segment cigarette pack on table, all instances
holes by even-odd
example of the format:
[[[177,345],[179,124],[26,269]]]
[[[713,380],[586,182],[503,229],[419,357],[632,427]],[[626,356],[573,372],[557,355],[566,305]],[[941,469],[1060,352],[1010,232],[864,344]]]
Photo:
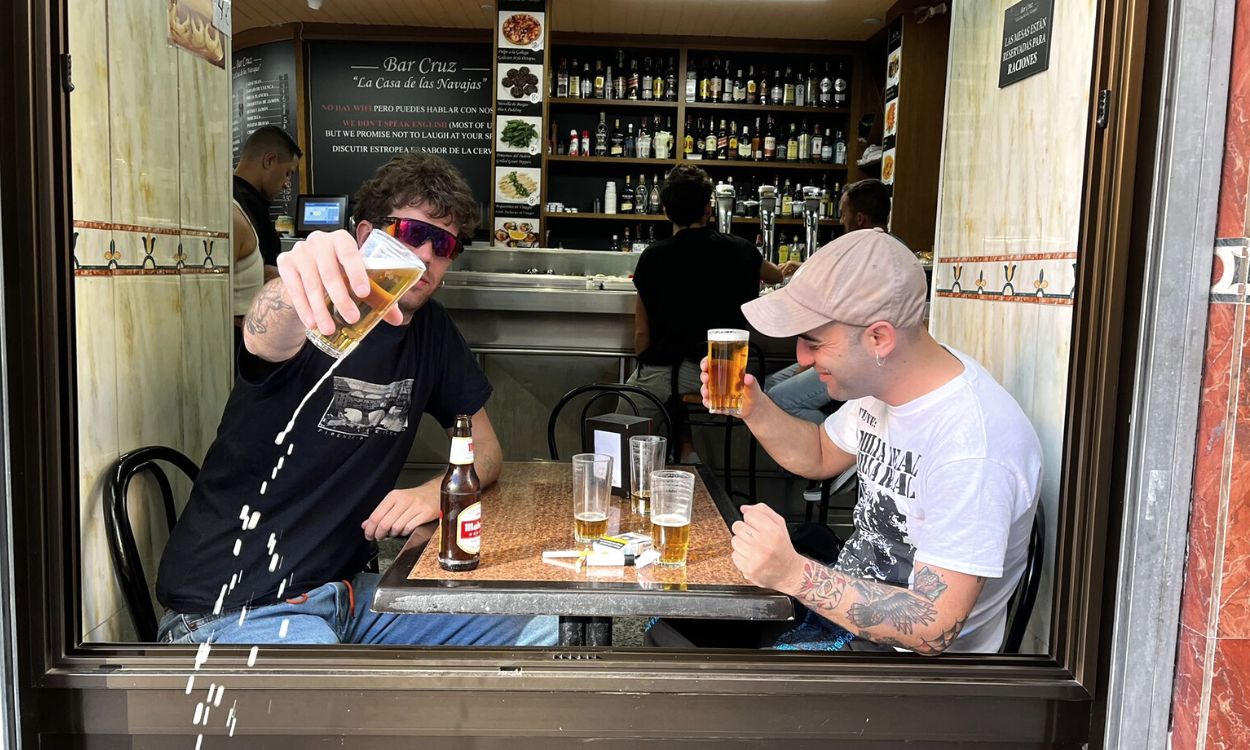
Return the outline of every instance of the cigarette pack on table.
[[[651,537],[647,534],[638,532],[627,532],[616,535],[599,537],[593,544],[594,550],[619,551],[624,554],[637,556],[651,547],[652,543]]]

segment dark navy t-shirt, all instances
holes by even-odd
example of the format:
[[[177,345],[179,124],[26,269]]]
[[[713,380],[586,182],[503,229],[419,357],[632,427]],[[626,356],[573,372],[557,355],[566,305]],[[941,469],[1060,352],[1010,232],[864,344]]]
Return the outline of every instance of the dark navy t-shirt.
[[[414,440],[421,415],[426,412],[448,429],[457,414],[474,414],[486,404],[492,389],[471,351],[441,305],[431,300],[415,313],[410,325],[397,327],[381,322],[308,401],[283,447],[274,443],[302,398],[334,361],[308,343],[294,358],[274,369],[245,351],[240,351],[240,373],[187,505],[165,549],[158,572],[157,597],[165,606],[182,613],[207,614],[235,573],[242,573],[223,600],[223,610],[274,603],[283,580],[282,599],[296,596],[327,582],[351,578],[365,566],[370,549],[360,526],[395,485]],[[261,516],[255,529],[244,530],[243,507]],[[271,474],[280,457],[284,462],[276,477]],[[239,555],[234,555],[235,540],[241,540]]]

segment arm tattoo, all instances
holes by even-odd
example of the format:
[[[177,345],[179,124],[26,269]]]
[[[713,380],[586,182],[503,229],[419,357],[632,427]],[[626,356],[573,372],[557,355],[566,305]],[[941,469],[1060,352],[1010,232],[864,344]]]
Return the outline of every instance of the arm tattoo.
[[[819,563],[809,560],[804,565],[803,578],[797,595],[819,609],[830,611],[834,610],[842,599],[847,582],[847,577]]]
[[[247,331],[253,335],[263,335],[269,331],[269,327],[275,315],[280,316],[294,310],[293,306],[283,300],[281,284],[266,284],[257,296],[245,320]]]
[[[944,652],[953,644],[966,621],[966,616],[957,621],[949,628],[940,633],[933,640],[922,638],[920,645],[914,649],[915,652],[924,655],[936,655]]]
[[[925,597],[931,602],[935,602],[948,587],[940,575],[927,566],[923,566],[914,576],[912,588],[915,592]]]
[[[885,594],[875,593],[873,597],[852,603],[847,611],[847,615],[851,623],[860,628],[868,628],[887,623],[900,633],[911,635],[915,627],[932,624],[936,618],[936,609],[931,602],[918,598],[908,591],[900,590],[895,593]]]

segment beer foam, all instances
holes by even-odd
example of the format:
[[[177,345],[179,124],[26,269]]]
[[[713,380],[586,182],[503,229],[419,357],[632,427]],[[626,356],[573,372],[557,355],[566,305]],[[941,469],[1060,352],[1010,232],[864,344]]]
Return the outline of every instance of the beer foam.
[[[309,390],[296,408],[286,426],[275,438],[275,445],[282,445],[285,441],[287,436],[294,427],[295,422],[303,408],[312,396],[346,358],[346,356],[335,360],[327,371]],[[276,469],[274,477],[276,479]]]

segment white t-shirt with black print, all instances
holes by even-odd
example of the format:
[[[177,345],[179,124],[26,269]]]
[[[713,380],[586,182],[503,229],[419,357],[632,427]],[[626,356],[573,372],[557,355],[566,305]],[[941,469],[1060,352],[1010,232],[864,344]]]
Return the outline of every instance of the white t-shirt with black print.
[[[998,652],[1004,636],[1007,603],[1026,565],[1029,539],[1041,480],[1042,452],[1036,432],[1016,401],[981,365],[967,355],[947,349],[965,365],[962,374],[932,392],[897,407],[869,397],[847,402],[823,424],[834,445],[857,456],[859,491],[854,517],[854,531],[841,553],[835,568],[845,573],[910,587],[917,561],[988,579],[956,642],[947,650],[965,652]]]

